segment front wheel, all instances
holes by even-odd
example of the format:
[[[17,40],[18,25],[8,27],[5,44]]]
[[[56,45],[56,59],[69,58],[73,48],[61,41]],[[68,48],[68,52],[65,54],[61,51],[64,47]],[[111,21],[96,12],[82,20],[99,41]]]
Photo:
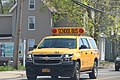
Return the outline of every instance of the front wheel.
[[[27,76],[27,79],[30,80],[36,80],[37,78],[37,76]]]
[[[98,75],[98,69],[97,62],[94,62],[94,65],[91,73],[89,73],[90,80],[91,79],[96,79]]]
[[[80,76],[80,66],[79,62],[75,62],[75,68],[74,77],[71,79],[75,80],[79,80]]]
[[[119,71],[119,69],[116,65],[115,67],[115,71]]]
[[[27,80],[36,80],[37,79],[37,75],[31,74],[30,73],[27,69],[26,72]]]

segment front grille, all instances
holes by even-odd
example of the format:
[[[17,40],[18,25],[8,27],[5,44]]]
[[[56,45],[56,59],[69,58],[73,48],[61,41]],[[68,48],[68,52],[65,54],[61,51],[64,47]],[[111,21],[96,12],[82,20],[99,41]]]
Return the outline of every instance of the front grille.
[[[120,64],[120,61],[116,61],[117,64]]]
[[[37,63],[42,64],[53,64],[60,63],[60,60],[36,60],[33,62]]]
[[[60,54],[42,54],[38,55],[39,54],[35,55],[34,56],[34,60],[33,58],[34,62],[34,63],[39,64],[57,64],[61,63],[62,59],[62,55]]]
[[[61,57],[61,54],[42,54],[38,55],[39,54],[33,56],[36,57],[47,57],[45,56],[52,57],[59,57],[57,58]]]

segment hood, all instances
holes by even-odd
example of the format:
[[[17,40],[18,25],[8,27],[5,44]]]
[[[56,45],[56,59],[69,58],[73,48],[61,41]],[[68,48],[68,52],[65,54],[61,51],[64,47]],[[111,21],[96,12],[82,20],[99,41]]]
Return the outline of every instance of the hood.
[[[77,52],[77,49],[73,49],[65,48],[43,48],[41,49],[35,49],[31,52],[34,54],[71,54]]]

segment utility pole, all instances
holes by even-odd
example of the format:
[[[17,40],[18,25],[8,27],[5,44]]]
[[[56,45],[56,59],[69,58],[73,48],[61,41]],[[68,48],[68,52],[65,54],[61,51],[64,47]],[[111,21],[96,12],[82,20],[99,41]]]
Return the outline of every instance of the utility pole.
[[[1,14],[5,14],[4,13],[3,7],[2,0],[0,0],[0,4],[1,10]]]
[[[16,18],[17,22],[16,20],[16,32],[14,42],[15,42],[14,47],[13,61],[13,67],[16,69],[18,69],[19,63],[19,38],[21,26],[20,25],[21,11],[21,0],[17,0],[17,7],[16,11],[17,9],[16,13],[17,17]]]

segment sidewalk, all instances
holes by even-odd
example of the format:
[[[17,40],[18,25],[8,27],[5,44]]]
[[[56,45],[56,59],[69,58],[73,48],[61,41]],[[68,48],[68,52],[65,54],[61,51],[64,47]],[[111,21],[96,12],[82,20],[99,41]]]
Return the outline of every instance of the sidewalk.
[[[103,63],[99,64],[99,69],[114,69],[115,67],[115,66],[114,62],[101,62]]]
[[[25,71],[1,71],[0,74],[0,80],[4,79],[13,78],[21,77],[26,75]]]

